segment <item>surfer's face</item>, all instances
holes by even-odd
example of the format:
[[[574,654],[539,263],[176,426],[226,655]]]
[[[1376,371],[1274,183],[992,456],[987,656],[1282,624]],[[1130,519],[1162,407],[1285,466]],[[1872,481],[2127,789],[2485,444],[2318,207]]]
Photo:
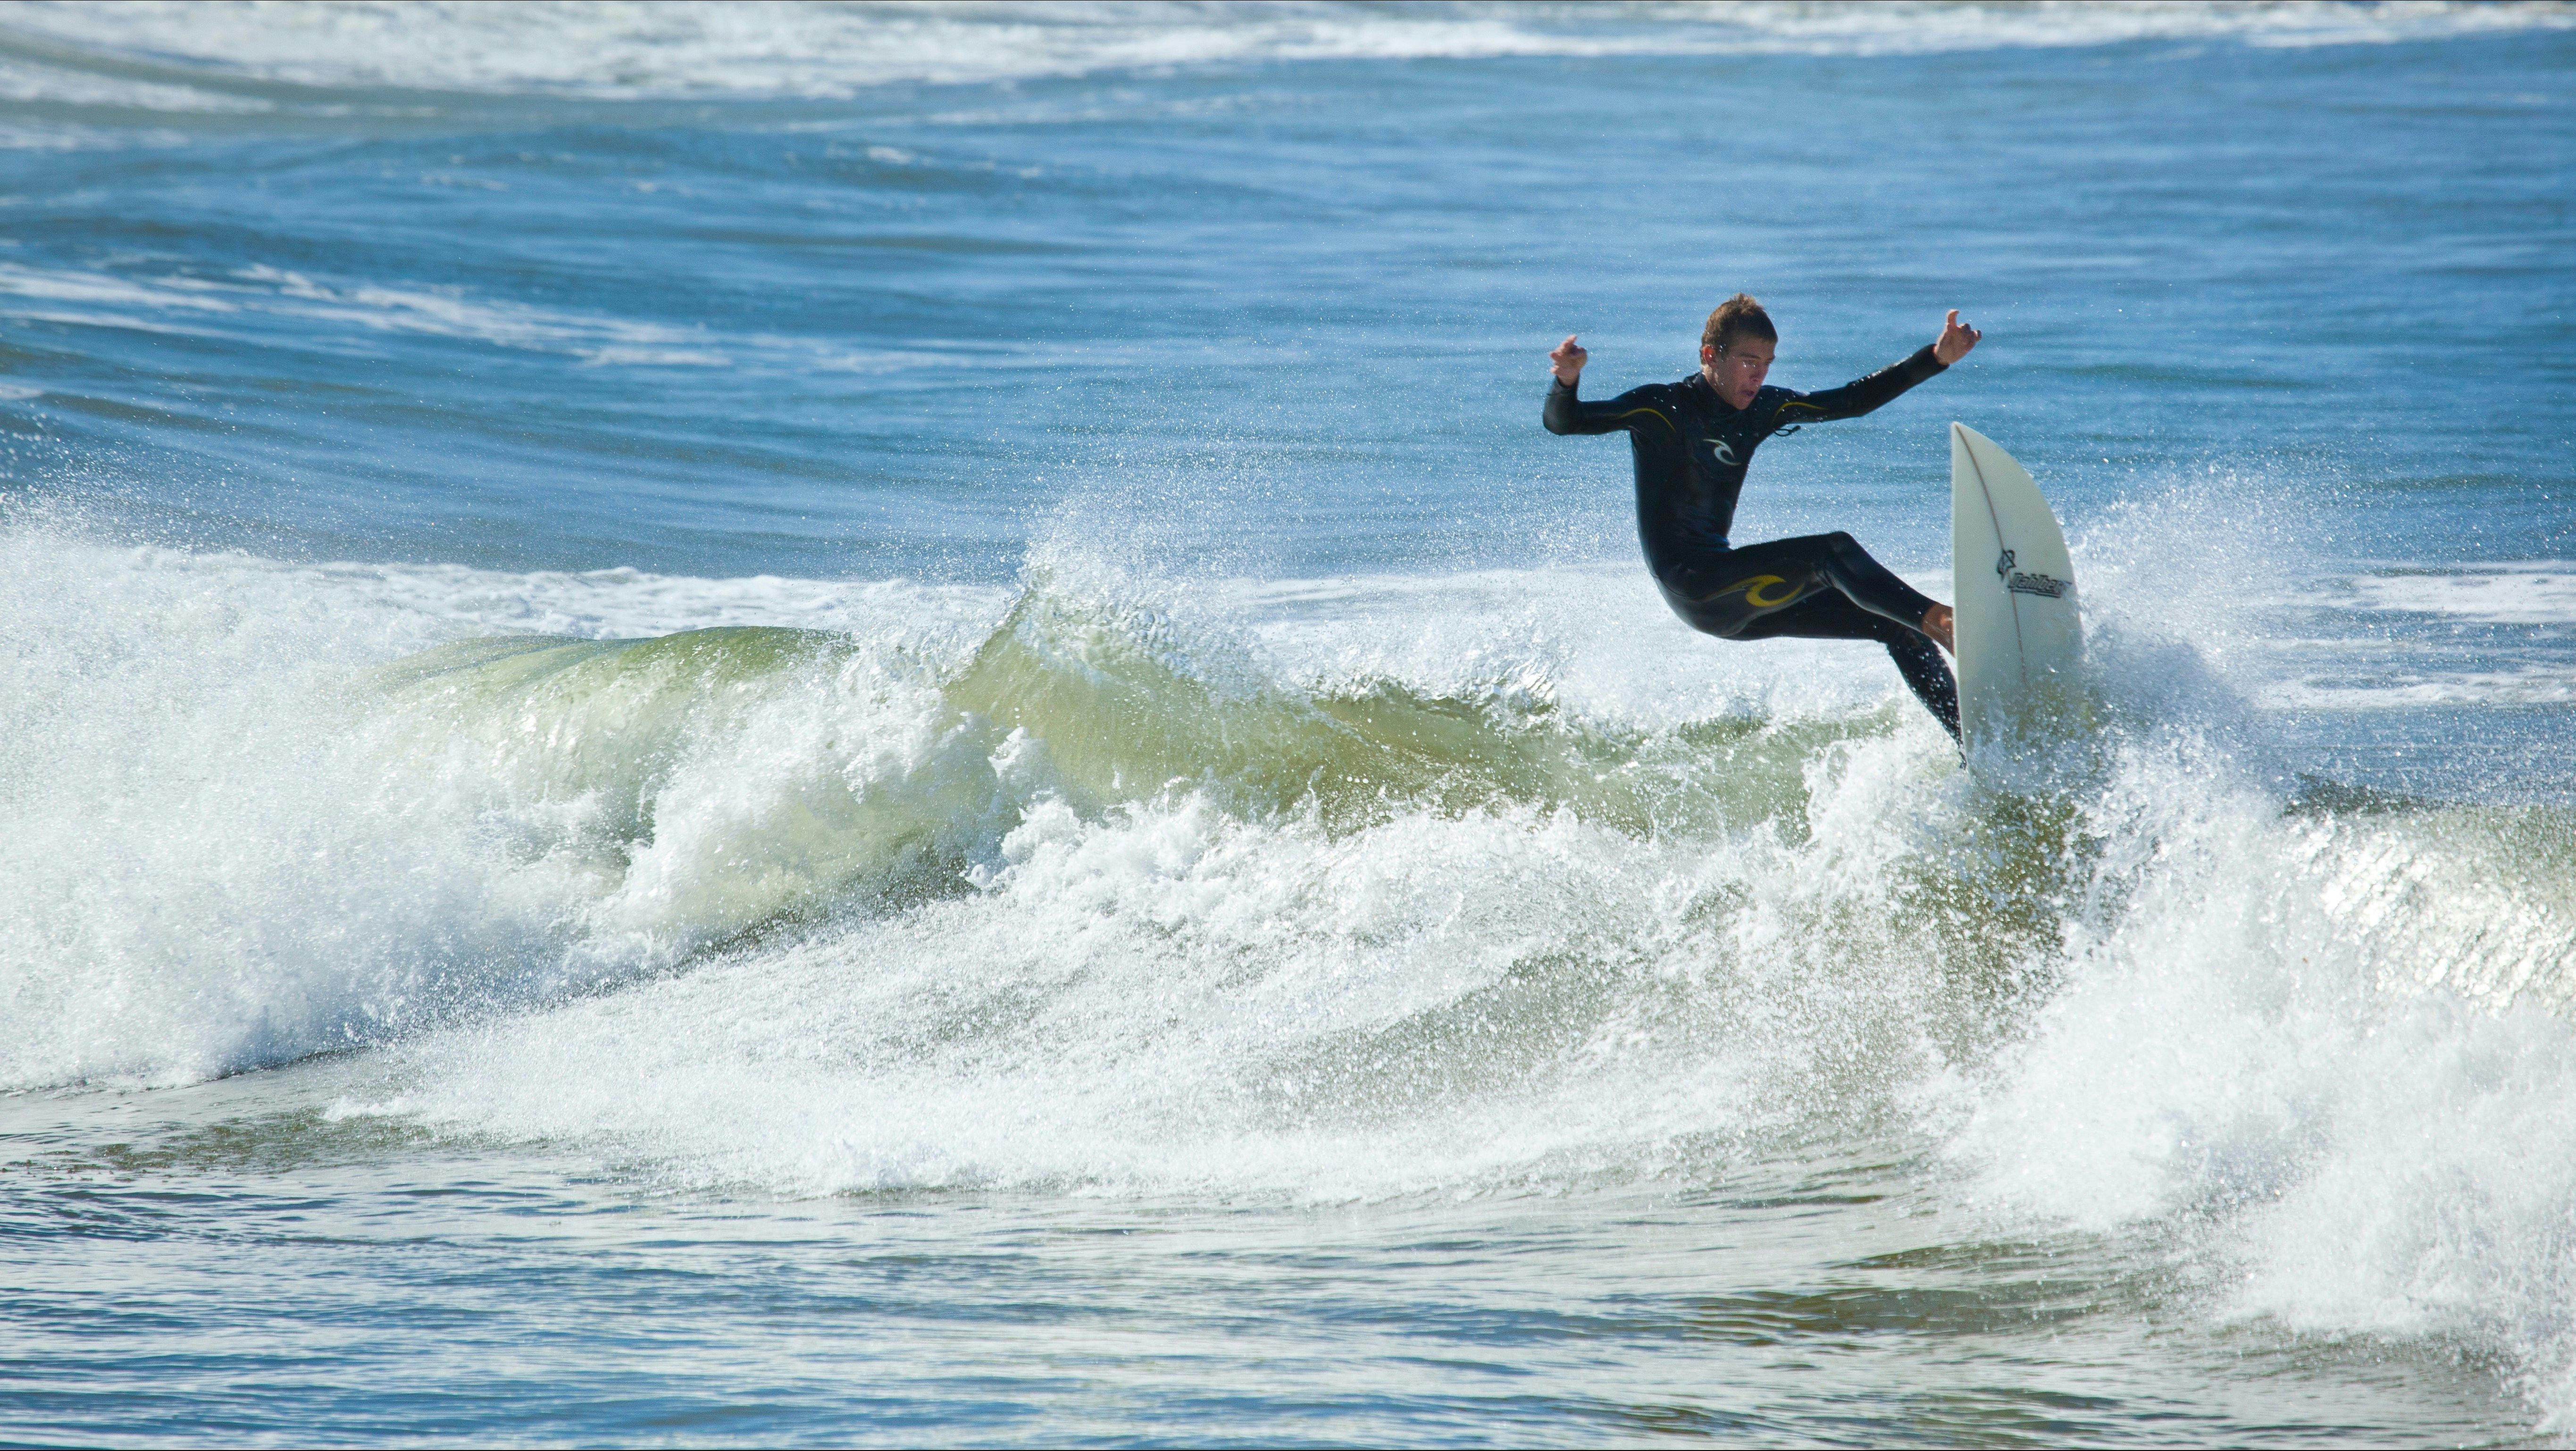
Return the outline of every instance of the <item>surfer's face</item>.
[[[1776,343],[1761,338],[1737,336],[1723,353],[1705,345],[1702,350],[1703,373],[1712,387],[1730,407],[1741,409],[1749,405],[1765,380],[1776,352]]]

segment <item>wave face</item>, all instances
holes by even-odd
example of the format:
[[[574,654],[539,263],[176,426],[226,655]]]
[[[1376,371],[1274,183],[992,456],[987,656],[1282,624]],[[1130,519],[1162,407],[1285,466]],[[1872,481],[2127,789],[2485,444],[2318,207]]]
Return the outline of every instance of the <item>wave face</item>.
[[[2439,1337],[2507,1358],[2553,1416],[2576,1404],[2576,1250],[2557,1229],[2575,1202],[2576,815],[2558,807],[2452,806],[2315,786],[2285,797],[2229,753],[2221,684],[2187,679],[2171,648],[2100,631],[2101,664],[2148,700],[2216,702],[2180,723],[2111,700],[2117,725],[2092,783],[2049,798],[1984,795],[1875,661],[1816,647],[1709,653],[1695,678],[1586,681],[1551,664],[1636,628],[1647,602],[1579,574],[1404,583],[1425,626],[1396,639],[1348,596],[1286,600],[1043,565],[1007,592],[483,575],[111,549],[24,527],[7,539],[15,638],[6,719],[5,1083],[183,1082],[362,1043],[382,1049],[334,1119],[394,1118],[480,1139],[591,1143],[667,1183],[802,1195],[932,1187],[1309,1202],[1707,1182],[1755,1148],[1879,1136],[1918,1144],[1994,1215],[2147,1239],[2216,1312],[2341,1334]],[[585,597],[602,625],[804,605],[833,628],[719,623],[636,639],[493,633],[473,623],[515,589],[531,614]],[[1482,592],[1501,586],[1526,607],[1499,620]]]

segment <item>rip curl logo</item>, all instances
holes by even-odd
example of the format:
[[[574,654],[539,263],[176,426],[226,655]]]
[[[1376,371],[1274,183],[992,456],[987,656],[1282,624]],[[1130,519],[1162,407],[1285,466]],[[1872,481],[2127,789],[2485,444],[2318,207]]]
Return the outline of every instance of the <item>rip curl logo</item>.
[[[2042,574],[2015,571],[2016,552],[2006,548],[2001,554],[1994,570],[2004,582],[2008,592],[2026,594],[2054,599],[2063,598],[2071,588],[2071,582]]]
[[[1797,589],[1780,576],[1767,574],[1738,581],[1716,592],[1711,598],[1718,598],[1729,593],[1743,592],[1746,603],[1758,608],[1767,608],[1791,603],[1797,596]],[[1766,596],[1764,591],[1775,586],[1782,587],[1776,595]]]
[[[1710,440],[1712,456],[1719,465],[1726,467],[1736,467],[1741,462],[1729,443],[1723,440]]]

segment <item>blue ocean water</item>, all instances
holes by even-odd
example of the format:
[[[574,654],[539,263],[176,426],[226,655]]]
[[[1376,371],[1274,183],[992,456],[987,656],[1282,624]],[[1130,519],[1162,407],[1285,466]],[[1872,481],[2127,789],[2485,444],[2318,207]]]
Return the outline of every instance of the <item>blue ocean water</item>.
[[[30,5],[0,23],[0,1237],[0,1439],[35,1443],[688,1442],[2547,1442],[2576,1428],[2576,539],[2575,8],[2557,5]],[[2083,788],[2033,801],[1983,791],[1870,645],[1710,642],[1669,617],[1637,562],[1624,446],[1539,430],[1548,346],[1580,332],[1590,393],[1683,376],[1708,307],[1742,288],[1782,325],[1777,382],[1826,388],[1909,353],[1957,306],[1986,336],[1968,361],[1879,413],[1767,444],[1738,515],[1740,539],[1841,529],[1945,596],[1948,420],[2011,448],[2068,523],[2107,731]]]

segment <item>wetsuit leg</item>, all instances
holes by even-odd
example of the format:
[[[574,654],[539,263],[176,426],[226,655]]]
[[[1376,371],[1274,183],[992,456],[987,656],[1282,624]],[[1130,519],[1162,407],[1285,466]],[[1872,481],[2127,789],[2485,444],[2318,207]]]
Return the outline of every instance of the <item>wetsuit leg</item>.
[[[1885,647],[1913,694],[1955,739],[1960,733],[1956,680],[1936,645],[1920,632],[1859,608],[1839,592],[1827,591],[1796,605],[1749,622],[1733,639],[1792,638],[1875,640]]]
[[[1697,630],[1727,638],[1744,638],[1743,629],[1753,621],[1789,607],[1830,588],[1862,609],[1912,631],[1934,602],[1916,591],[1866,553],[1849,533],[1840,532],[1771,541],[1735,549],[1711,550],[1659,570],[1658,580],[1670,605]]]
[[[1913,692],[1955,737],[1958,731],[1956,685],[1943,659],[1918,626],[1932,603],[1868,555],[1847,532],[1776,540],[1732,550],[1710,551],[1662,571],[1658,577],[1668,602],[1694,628],[1723,638],[1743,640],[1778,637],[1869,639],[1884,644]]]

